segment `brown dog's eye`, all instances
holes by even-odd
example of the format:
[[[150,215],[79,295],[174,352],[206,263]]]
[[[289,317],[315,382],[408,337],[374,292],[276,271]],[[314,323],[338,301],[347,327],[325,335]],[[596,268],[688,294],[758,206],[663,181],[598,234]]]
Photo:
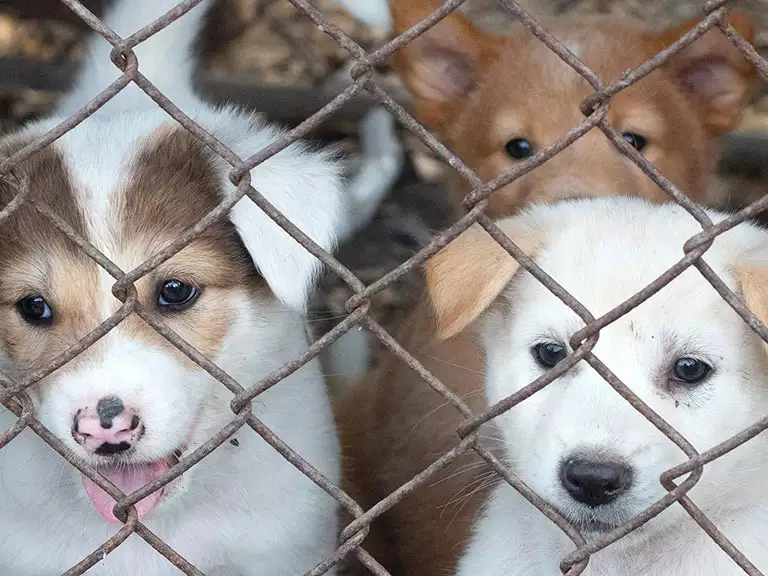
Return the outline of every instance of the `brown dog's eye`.
[[[24,320],[29,323],[34,325],[45,326],[50,325],[53,319],[53,314],[50,306],[42,296],[29,296],[19,301],[16,305],[18,311]]]
[[[517,138],[509,141],[506,145],[506,150],[510,157],[519,160],[527,158],[533,155],[534,153],[533,145],[528,140],[521,138]]]
[[[167,280],[160,285],[158,297],[158,305],[163,309],[171,311],[179,311],[187,308],[193,304],[199,295],[199,291],[196,287],[177,280]]]
[[[639,134],[631,132],[626,132],[621,135],[627,143],[628,143],[638,151],[642,151],[646,147],[647,143],[646,138]]]

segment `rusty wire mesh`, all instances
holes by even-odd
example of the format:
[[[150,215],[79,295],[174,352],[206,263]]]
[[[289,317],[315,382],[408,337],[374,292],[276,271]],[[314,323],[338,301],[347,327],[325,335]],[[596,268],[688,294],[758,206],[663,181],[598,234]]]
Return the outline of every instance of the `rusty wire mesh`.
[[[604,82],[513,0],[497,0],[504,9],[587,81],[595,92],[580,104],[585,119],[563,137],[501,175],[485,183],[377,84],[373,68],[456,9],[466,0],[449,0],[412,28],[373,52],[366,52],[306,0],[287,0],[344,48],[356,63],[351,72],[352,84],[311,117],[267,147],[242,159],[182,112],[141,74],[133,48],[196,6],[203,0],[183,0],[176,8],[128,38],[119,38],[77,0],[60,0],[114,47],[110,58],[123,74],[84,108],[46,134],[0,162],[0,177],[15,188],[18,194],[0,213],[0,227],[23,203],[31,206],[114,278],[113,295],[123,303],[121,308],[73,347],[17,382],[0,372],[0,401],[19,418],[15,424],[0,434],[0,450],[28,427],[53,449],[116,500],[115,514],[125,526],[65,574],[84,574],[135,532],[182,572],[191,576],[202,573],[139,521],[134,505],[202,460],[244,426],[249,427],[356,518],[342,530],[338,549],[306,574],[321,575],[352,553],[374,574],[389,574],[362,546],[372,522],[467,451],[475,451],[504,479],[562,530],[578,547],[561,561],[561,572],[572,576],[584,572],[591,555],[623,537],[677,502],[748,575],[762,574],[685,495],[701,478],[704,465],[722,456],[768,428],[768,415],[737,435],[701,454],[673,428],[654,413],[591,352],[601,329],[641,304],[692,265],[762,339],[768,343],[768,330],[702,259],[715,237],[768,208],[767,196],[714,225],[704,212],[642,156],[605,119],[611,97],[647,75],[712,28],[718,28],[755,67],[764,80],[768,80],[768,63],[727,23],[727,0],[706,2],[704,19],[668,48],[616,80]],[[407,261],[368,286],[293,225],[251,185],[249,171],[316,128],[363,90],[369,93],[405,127],[469,183],[472,191],[464,199],[466,214]],[[341,277],[355,294],[347,301],[348,317],[296,358],[247,390],[146,311],[138,301],[135,283],[195,239],[246,195],[299,243]],[[31,196],[27,185],[14,177],[14,167],[84,121],[131,82],[140,87],[155,103],[231,166],[230,179],[237,191],[174,242],[132,271],[123,272],[53,211]],[[371,297],[413,270],[477,222],[528,271],[577,314],[586,324],[571,340],[573,352],[547,373],[481,414],[474,414],[463,400],[434,377],[368,314]],[[686,241],[683,258],[651,284],[598,319],[512,243],[484,212],[490,194],[551,159],[595,127],[602,131],[620,151],[699,222],[703,231]],[[317,356],[350,329],[361,326],[367,329],[465,417],[455,446],[418,475],[366,511],[281,440],[251,412],[251,401]],[[37,420],[28,389],[87,349],[132,314],[138,315],[174,346],[231,391],[234,420],[160,477],[132,494],[125,495],[94,470],[73,459],[61,442]],[[551,383],[582,360],[588,363],[617,391],[687,455],[688,461],[663,473],[660,479],[668,494],[627,523],[589,544],[556,510],[528,488],[478,440],[478,428]],[[679,485],[674,481],[687,474],[691,475]]]

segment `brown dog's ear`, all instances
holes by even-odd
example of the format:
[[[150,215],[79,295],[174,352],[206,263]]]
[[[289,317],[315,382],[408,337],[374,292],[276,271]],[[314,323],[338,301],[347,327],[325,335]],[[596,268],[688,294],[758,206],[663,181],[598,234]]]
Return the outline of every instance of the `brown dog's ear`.
[[[430,259],[426,265],[426,279],[427,289],[435,315],[438,339],[443,340],[458,334],[470,324],[491,305],[519,268],[519,263],[482,228],[475,224]],[[530,256],[540,244],[540,236],[527,227],[522,226],[518,219],[513,218],[499,223],[503,231],[524,251]]]
[[[493,38],[478,29],[462,14],[453,12],[419,37],[396,52],[394,56],[394,66],[403,79],[412,98],[419,120],[440,133],[461,106],[465,98],[472,92],[485,68],[495,57],[496,43]],[[442,5],[439,0],[390,0],[393,22],[393,32],[398,35],[405,32]]]
[[[667,65],[681,86],[690,96],[699,110],[704,126],[715,136],[731,129],[736,125],[750,97],[752,91],[758,84],[758,75],[754,67],[719,29],[715,28],[710,30],[692,44],[671,58]],[[746,15],[735,12],[728,15],[728,21],[744,39],[753,44],[756,30]],[[667,47],[688,32],[699,20],[691,19],[661,34],[662,44]]]
[[[747,306],[754,315],[764,324],[768,327],[768,269],[762,268],[756,268],[742,267],[734,270],[733,274],[738,283]],[[763,342],[763,347],[768,353],[768,343]]]

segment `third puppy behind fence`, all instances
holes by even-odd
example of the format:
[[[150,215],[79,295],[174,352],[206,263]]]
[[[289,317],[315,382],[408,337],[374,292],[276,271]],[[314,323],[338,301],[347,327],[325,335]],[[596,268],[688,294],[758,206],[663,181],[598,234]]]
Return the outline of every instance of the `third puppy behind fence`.
[[[591,83],[521,25],[510,21],[508,34],[500,38],[479,30],[463,15],[455,11],[394,54],[394,62],[412,98],[417,119],[436,132],[446,146],[484,181],[492,180],[553,143],[585,120],[579,104],[595,91]],[[715,138],[734,127],[758,81],[756,70],[719,30],[711,30],[647,76],[613,96],[605,119],[666,177],[696,201],[709,204],[724,201],[710,188],[715,159]],[[599,130],[592,130],[540,167],[496,191],[489,199],[488,216],[510,215],[524,203],[565,197],[614,195],[619,181],[624,193],[666,202],[667,196]],[[659,32],[649,30],[644,23],[614,16],[570,17],[543,19],[541,25],[604,82],[614,80],[648,60],[688,32],[700,19],[688,21]],[[391,0],[395,33],[402,33],[440,6],[439,0]],[[727,20],[747,41],[754,41],[754,27],[745,15],[732,11]],[[450,196],[457,209],[471,187],[457,175],[451,181]]]

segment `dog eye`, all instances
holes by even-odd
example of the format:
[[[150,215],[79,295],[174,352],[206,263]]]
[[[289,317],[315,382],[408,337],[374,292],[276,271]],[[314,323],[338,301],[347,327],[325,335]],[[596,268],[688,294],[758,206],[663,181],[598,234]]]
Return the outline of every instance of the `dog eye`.
[[[677,360],[674,365],[673,370],[675,379],[690,384],[697,384],[704,380],[711,372],[711,367],[707,364],[694,358],[684,357]]]
[[[533,354],[537,362],[544,367],[550,368],[554,366],[566,356],[567,354],[566,348],[562,345],[552,342],[536,344],[533,349]]]
[[[43,297],[39,296],[32,296],[21,299],[16,305],[17,309],[26,322],[37,325],[50,325],[52,321],[53,317],[52,309]]]
[[[646,147],[647,141],[645,137],[636,133],[630,132],[626,132],[621,135],[627,143],[628,143],[638,151],[642,151]]]
[[[160,287],[158,298],[158,305],[162,308],[174,311],[182,310],[192,305],[196,300],[199,294],[199,290],[195,287],[177,280],[166,280]]]
[[[510,157],[519,160],[527,158],[534,154],[533,145],[528,140],[521,138],[517,138],[509,141],[506,145],[506,150]]]

